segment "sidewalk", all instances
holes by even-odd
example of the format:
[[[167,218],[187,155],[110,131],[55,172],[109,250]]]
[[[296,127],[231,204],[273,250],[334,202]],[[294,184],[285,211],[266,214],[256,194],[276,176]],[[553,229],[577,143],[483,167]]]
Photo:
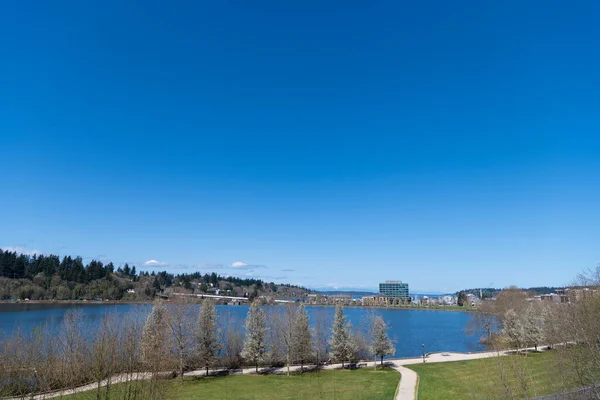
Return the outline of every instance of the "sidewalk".
[[[416,392],[418,381],[418,374],[404,366],[423,363],[423,357],[412,358],[385,360],[385,362],[400,373],[401,377],[395,400],[415,400]],[[454,352],[434,353],[426,356],[426,363],[432,363],[447,362],[479,359],[505,355],[510,352],[504,351],[489,351],[491,352],[471,353],[458,353]],[[95,389],[99,386],[97,382],[75,388],[32,396],[26,397],[31,400],[44,400],[78,393]],[[283,374],[287,373],[287,367],[280,368],[259,368],[258,373],[268,373]],[[127,374],[121,374],[112,377],[110,385],[127,381]],[[184,373],[185,376],[202,376],[206,374],[205,368]],[[255,374],[257,370],[253,367],[240,369],[238,373],[245,374]],[[326,370],[342,368],[342,363],[325,365],[321,368]],[[150,379],[150,373],[145,373],[141,372],[135,375],[138,380]],[[379,364],[375,361],[361,363],[368,367],[373,367]],[[213,369],[208,373],[213,374],[228,371],[224,369]],[[300,370],[300,365],[290,366],[290,372],[295,372]],[[106,385],[109,380],[104,380],[99,383],[101,387]],[[2,398],[5,400],[16,400],[24,398],[22,396],[17,398]],[[314,368],[314,365],[307,365],[303,368]],[[534,350],[532,348],[525,350]]]

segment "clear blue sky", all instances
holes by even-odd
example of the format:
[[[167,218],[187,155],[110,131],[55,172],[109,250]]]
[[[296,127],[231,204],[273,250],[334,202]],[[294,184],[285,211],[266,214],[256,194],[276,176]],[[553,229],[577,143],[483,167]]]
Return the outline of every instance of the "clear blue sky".
[[[134,263],[143,270],[145,261],[173,272],[210,271],[314,286],[373,287],[386,278],[405,280],[416,290],[452,291],[465,287],[520,285],[561,285],[600,261],[600,3],[596,1],[475,1],[361,2],[133,1],[4,1],[0,6],[0,160],[2,181],[0,185],[0,246]]]

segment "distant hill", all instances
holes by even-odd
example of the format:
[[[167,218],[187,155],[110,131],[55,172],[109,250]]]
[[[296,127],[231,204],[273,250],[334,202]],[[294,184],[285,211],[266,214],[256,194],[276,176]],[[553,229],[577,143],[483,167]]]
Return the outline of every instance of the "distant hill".
[[[203,275],[199,272],[188,274],[172,274],[166,271],[152,272],[136,271],[136,267],[127,265],[117,267],[111,262],[105,263],[93,260],[84,265],[82,257],[47,255],[28,255],[0,249],[0,300],[91,300],[95,299],[137,301],[152,300],[156,295],[167,296],[174,292],[193,294],[217,294],[253,298],[259,296],[274,298],[303,298],[311,290],[288,284],[278,284],[257,279],[242,278],[231,276],[222,276],[214,273]]]
[[[462,291],[466,293],[470,293],[476,296],[483,294],[483,297],[486,298],[496,297],[503,289],[495,288],[471,288],[462,290]],[[557,290],[565,288],[563,287],[551,287],[543,286],[541,287],[517,288],[532,295],[530,296],[539,295],[553,293]]]

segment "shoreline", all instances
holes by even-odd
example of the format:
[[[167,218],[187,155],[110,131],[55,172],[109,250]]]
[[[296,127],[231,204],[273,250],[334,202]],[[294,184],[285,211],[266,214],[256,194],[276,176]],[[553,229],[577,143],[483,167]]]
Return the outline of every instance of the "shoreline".
[[[74,305],[97,305],[140,304],[153,304],[154,300],[106,300],[100,301],[88,300],[89,301],[80,300],[0,300],[0,305],[11,304],[19,305],[28,304],[41,304]],[[432,307],[418,306],[414,307],[410,306],[383,306],[371,305],[367,306],[355,305],[345,305],[344,308],[363,309],[408,310],[438,311],[451,312],[476,312],[478,309],[470,307],[461,309],[457,306],[442,306]],[[315,304],[301,303],[307,307],[335,307],[335,304]],[[286,305],[276,303],[274,306]],[[288,303],[292,305],[297,303]],[[227,304],[234,306],[234,304]]]
[[[86,301],[82,300],[20,300],[0,300],[0,305],[7,304],[70,304],[91,305],[114,304],[153,304],[153,300],[114,300],[98,301],[90,300]]]

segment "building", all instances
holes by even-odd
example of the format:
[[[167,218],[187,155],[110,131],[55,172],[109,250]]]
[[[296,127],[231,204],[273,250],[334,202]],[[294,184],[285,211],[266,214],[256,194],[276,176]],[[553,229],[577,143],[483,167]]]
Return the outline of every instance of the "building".
[[[408,283],[404,283],[401,281],[387,281],[384,283],[379,283],[379,291],[381,296],[393,300],[409,300],[409,287]]]
[[[474,295],[471,293],[467,293],[466,296],[466,301],[465,303],[470,306],[476,306],[480,304],[482,300],[475,295]]]

